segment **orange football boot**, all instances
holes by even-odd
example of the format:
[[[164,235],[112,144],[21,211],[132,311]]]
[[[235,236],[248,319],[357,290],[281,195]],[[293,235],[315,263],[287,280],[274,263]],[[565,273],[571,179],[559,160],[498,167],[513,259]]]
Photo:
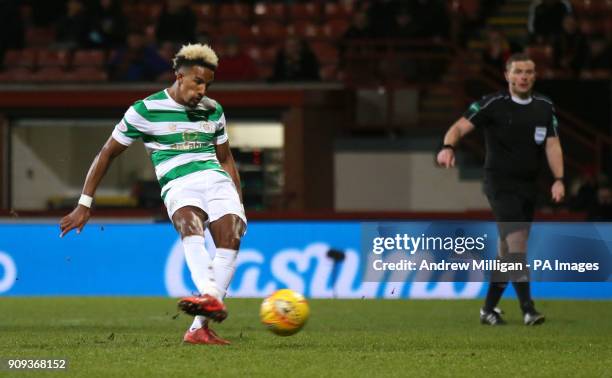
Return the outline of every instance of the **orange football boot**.
[[[227,311],[225,305],[218,299],[208,294],[206,294],[199,296],[195,296],[182,298],[178,303],[178,307],[184,312],[193,316],[199,315],[204,316],[214,321],[221,322],[227,317]]]

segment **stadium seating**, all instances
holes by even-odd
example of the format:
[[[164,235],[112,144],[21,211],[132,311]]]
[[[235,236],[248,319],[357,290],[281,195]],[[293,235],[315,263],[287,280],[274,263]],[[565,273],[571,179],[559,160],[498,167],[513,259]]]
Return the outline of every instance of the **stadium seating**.
[[[337,18],[335,19],[331,19],[323,25],[323,32],[326,37],[332,40],[339,40],[349,27],[350,23],[347,19]]]
[[[10,69],[16,67],[22,67],[26,68],[31,69],[35,67],[36,63],[37,50],[32,48],[28,48],[20,50],[10,50],[6,52],[4,59],[4,67]]]
[[[105,61],[105,53],[101,50],[79,50],[74,53],[73,57],[72,64],[75,68],[103,68]]]
[[[211,21],[215,21],[217,15],[216,10],[215,4],[209,3],[203,4],[194,4],[192,8],[196,17],[199,22],[203,22],[210,23]]]
[[[314,42],[310,45],[313,51],[322,65],[337,65],[339,56],[338,51],[333,44],[326,42]]]
[[[63,80],[67,81],[76,82],[103,82],[108,80],[108,75],[106,72],[99,69],[95,67],[86,67],[88,66],[76,68],[74,71],[66,72],[64,75]]]
[[[286,7],[284,3],[258,2],[253,6],[253,16],[255,21],[262,20],[273,20],[285,23],[286,17]]]
[[[2,72],[0,72],[0,82],[10,83],[27,82],[31,82],[32,80],[33,74],[32,70],[26,67],[12,67],[14,68],[9,68]]]
[[[340,2],[326,2],[324,8],[324,19],[329,20],[336,19],[340,19],[348,21],[353,13],[352,3]]]
[[[37,63],[40,68],[55,67],[59,68],[63,70],[67,68],[69,60],[69,54],[67,50],[56,50],[40,49],[37,53]]]
[[[324,38],[323,29],[317,24],[307,20],[297,20],[290,25],[288,29],[289,29],[291,33],[301,38],[309,40],[315,40],[319,39]]]
[[[287,34],[287,30],[284,24],[279,22],[270,20],[271,21],[264,21],[260,23],[254,24],[252,28],[253,33],[261,42],[268,43],[276,43],[281,42],[285,38]]]
[[[321,7],[320,3],[308,2],[303,3],[295,2],[290,5],[289,11],[290,19],[293,22],[299,20],[319,21],[321,15]]]
[[[249,22],[251,17],[251,10],[247,4],[241,3],[233,3],[229,4],[221,4],[218,11],[218,18],[220,22],[230,21],[234,21]]]
[[[56,38],[55,30],[52,28],[44,28],[32,27],[26,29],[25,38],[26,45],[30,47],[44,47],[48,46],[54,42]]]

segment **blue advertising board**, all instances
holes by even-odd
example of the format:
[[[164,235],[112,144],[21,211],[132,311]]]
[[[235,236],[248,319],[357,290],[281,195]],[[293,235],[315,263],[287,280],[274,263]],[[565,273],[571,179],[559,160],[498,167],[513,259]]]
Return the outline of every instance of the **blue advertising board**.
[[[57,224],[0,224],[0,295],[18,296],[91,295],[181,296],[195,292],[184,258],[180,241],[171,224],[113,224],[91,223],[79,234],[72,233],[60,239]],[[229,290],[229,297],[262,297],[277,289],[288,287],[303,293],[310,298],[475,298],[484,296],[487,284],[480,282],[422,282],[411,280],[395,281],[391,279],[369,282],[362,280],[364,263],[361,244],[362,223],[354,221],[255,221],[250,223],[239,254],[236,272]],[[608,282],[533,282],[534,295],[539,298],[612,299],[612,283]],[[546,227],[556,228],[554,223],[532,232],[529,245],[541,243],[544,239],[533,236],[546,234]],[[344,259],[336,263],[329,256],[329,250],[342,251]],[[601,235],[612,235],[612,224],[602,224]],[[483,227],[495,230],[494,224],[481,222]],[[214,254],[214,245],[208,244],[208,249]]]

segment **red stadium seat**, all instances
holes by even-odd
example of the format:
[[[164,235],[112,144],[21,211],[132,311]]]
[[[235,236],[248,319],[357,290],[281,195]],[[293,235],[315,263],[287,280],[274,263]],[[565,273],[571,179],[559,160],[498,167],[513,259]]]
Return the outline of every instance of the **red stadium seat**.
[[[245,50],[247,54],[252,58],[255,63],[260,64],[272,64],[275,60],[278,49],[276,46],[260,45],[253,44],[245,46]]]
[[[159,17],[162,11],[162,4],[158,3],[154,3],[150,4],[145,4],[146,8],[142,10],[142,14],[145,14],[148,18],[146,19],[150,22],[155,23]]]
[[[284,3],[260,2],[256,2],[253,8],[253,15],[256,20],[274,20],[284,22],[286,18],[286,7]]]
[[[316,22],[320,20],[321,14],[321,4],[316,2],[312,2],[302,3],[295,2],[290,5],[289,12],[291,20],[308,20],[312,22]]]
[[[257,71],[258,79],[261,80],[267,80],[272,77],[274,69],[275,68],[271,65],[267,64],[259,64],[257,67]]]
[[[243,41],[248,41],[254,39],[255,35],[252,29],[252,27],[242,22],[236,21],[229,21],[227,22],[223,22],[218,25],[218,27],[213,34],[217,39],[221,41],[224,37],[231,36],[235,36],[239,37]]]
[[[337,66],[334,64],[329,64],[327,65],[323,65],[320,70],[320,76],[323,81],[338,81],[338,75]]]
[[[13,68],[8,68],[7,70],[0,72],[0,82],[28,82],[32,81],[33,73],[31,70],[25,67],[17,67]]]
[[[228,20],[248,22],[251,17],[251,8],[247,4],[235,3],[230,4],[222,4],[219,9],[218,16],[219,20],[224,21],[228,21]]]
[[[26,45],[29,47],[45,47],[49,45],[54,42],[56,37],[54,29],[48,28],[33,28],[26,28],[26,36],[25,34]]]
[[[324,37],[323,31],[321,27],[314,23],[306,20],[300,20],[294,22],[288,29],[290,33],[305,39],[312,40],[320,39]]]
[[[323,34],[331,40],[337,40],[341,38],[344,34],[350,25],[349,21],[345,19],[333,19],[326,22],[323,26]]]
[[[104,51],[100,50],[78,50],[74,53],[72,66],[77,67],[103,67],[105,62],[105,56]]]
[[[103,82],[108,80],[108,74],[103,70],[99,68],[93,67],[82,67],[70,72],[64,73],[62,80],[64,81],[77,82]]]
[[[5,53],[4,62],[4,67],[7,68],[19,67],[23,67],[31,69],[35,67],[36,63],[37,49],[24,49],[22,50],[9,50]]]
[[[453,3],[453,10],[455,9],[463,15],[470,19],[474,19],[478,17],[480,13],[480,0],[454,0]]]
[[[67,74],[61,67],[57,66],[49,66],[42,68],[38,71],[33,74],[31,81],[36,82],[61,82],[66,80]]]
[[[553,50],[551,46],[547,45],[543,45],[541,46],[531,46],[527,47],[525,51],[528,56],[533,60],[536,65],[536,69],[540,72],[543,72],[549,70],[553,67]]]
[[[353,7],[352,3],[340,2],[326,2],[324,9],[324,19],[328,20],[337,19],[341,19],[348,20],[352,17],[353,11]]]
[[[314,42],[310,44],[310,45],[317,58],[322,65],[336,65],[339,59],[338,51],[336,47],[330,43],[324,42]]]
[[[197,4],[193,5],[192,9],[197,18],[199,22],[212,22],[216,21],[216,9],[215,4],[208,3],[204,4]]]
[[[38,51],[37,62],[39,67],[56,67],[65,68],[68,66],[69,58],[69,52],[66,50],[50,50],[42,49]]]
[[[287,30],[284,24],[274,21],[265,21],[253,25],[252,28],[253,35],[254,35],[266,41],[270,42],[276,42],[284,39],[287,34]]]

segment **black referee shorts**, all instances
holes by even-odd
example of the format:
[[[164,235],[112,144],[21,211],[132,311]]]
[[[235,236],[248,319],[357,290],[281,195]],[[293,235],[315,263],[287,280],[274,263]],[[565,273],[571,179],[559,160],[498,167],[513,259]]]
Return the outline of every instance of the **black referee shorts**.
[[[489,178],[485,178],[485,192],[498,225],[500,236],[503,240],[509,233],[520,230],[529,229],[534,217],[536,198],[537,193],[535,182],[519,180],[494,180]]]

